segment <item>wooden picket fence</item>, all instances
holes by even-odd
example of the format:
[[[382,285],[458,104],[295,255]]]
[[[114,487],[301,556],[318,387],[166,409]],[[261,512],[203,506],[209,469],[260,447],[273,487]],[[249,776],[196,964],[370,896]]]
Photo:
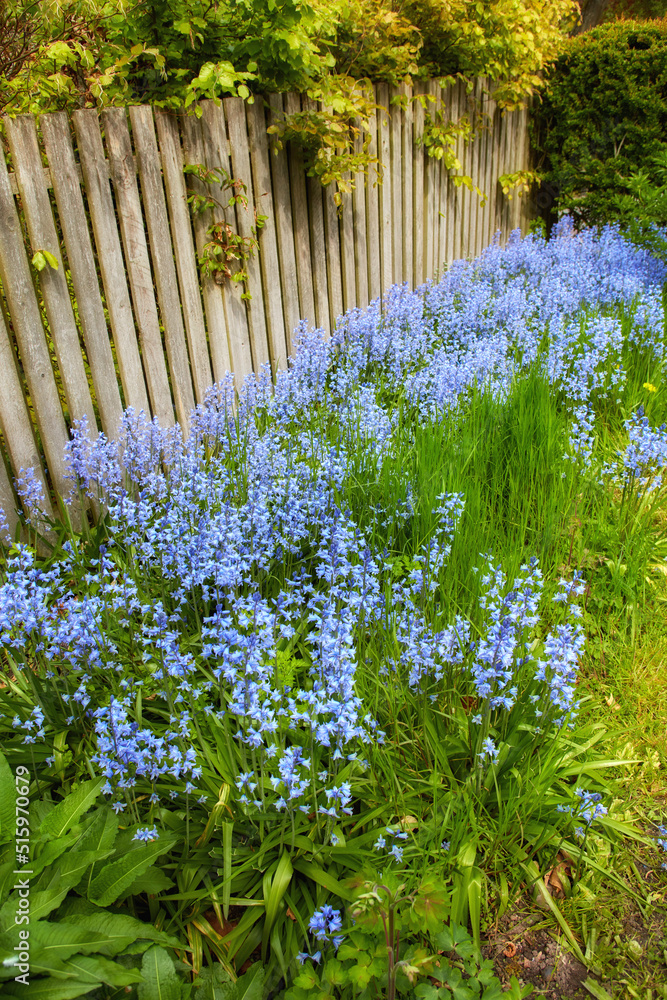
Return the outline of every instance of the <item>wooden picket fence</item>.
[[[464,170],[488,198],[484,205],[475,194],[454,185],[441,163],[427,156],[419,142],[426,112],[409,88],[376,86],[378,110],[371,120],[371,152],[379,161],[367,184],[362,174],[338,213],[332,191],[306,175],[300,150],[289,146],[274,156],[266,129],[273,116],[310,106],[298,94],[275,95],[248,105],[235,98],[202,103],[202,116],[178,116],[146,106],[89,110],[3,120],[9,158],[0,157],[0,503],[14,528],[16,499],[12,480],[20,469],[34,468],[49,492],[68,493],[64,449],[71,420],[87,415],[90,426],[115,439],[124,406],[142,409],[167,427],[177,421],[187,430],[191,411],[212,383],[232,370],[239,386],[247,374],[269,361],[274,371],[285,367],[293,346],[292,334],[300,318],[331,331],[340,313],[384,295],[394,282],[416,286],[439,273],[454,258],[477,255],[500,228],[504,236],[529,221],[523,201],[504,197],[497,178],[529,165],[527,111],[501,115],[490,97],[483,101],[492,125],[467,146],[460,139],[457,151]],[[248,300],[239,284],[202,279],[197,260],[211,222],[226,221],[242,236],[250,236],[254,210],[266,217],[258,255],[248,263]],[[221,189],[184,174],[184,165],[197,163],[224,170],[247,185],[248,208],[214,209],[193,217],[187,199],[192,190],[228,201]],[[470,101],[462,83],[445,90],[433,81],[420,89],[455,118],[469,110]],[[36,271],[30,261],[38,249],[53,254],[59,266]],[[480,99],[486,91],[480,79],[473,95]]]

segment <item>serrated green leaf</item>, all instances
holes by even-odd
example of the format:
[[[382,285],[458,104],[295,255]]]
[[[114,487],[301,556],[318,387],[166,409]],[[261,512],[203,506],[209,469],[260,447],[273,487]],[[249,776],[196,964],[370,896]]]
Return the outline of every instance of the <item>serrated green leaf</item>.
[[[216,962],[216,965],[203,967],[195,983],[196,990],[194,1000],[233,1000],[236,985],[222,965]]]
[[[54,886],[42,891],[31,893],[30,902],[30,922],[39,920],[45,917],[53,910],[61,904],[68,892],[67,888],[61,889]],[[15,925],[20,903],[20,898],[16,894],[4,904],[0,910],[0,933]]]
[[[181,1000],[181,984],[176,973],[173,961],[167,952],[161,947],[156,945],[150,948],[143,957],[142,968],[143,981],[138,988],[138,994],[139,1000]]]
[[[154,895],[167,890],[174,886],[174,882],[166,875],[162,869],[152,864],[144,873],[137,877],[127,890],[129,895],[136,895],[142,893],[152,894]]]
[[[89,954],[93,952],[102,952],[111,944],[108,936],[76,925],[59,922],[39,921],[30,925],[30,941],[31,959],[48,955],[54,955],[64,960],[70,957],[73,953]]]
[[[144,873],[157,858],[167,852],[176,841],[176,837],[161,837],[155,841],[143,844],[139,844],[137,848],[105,865],[91,883],[89,890],[89,899],[101,906],[107,906],[116,901],[128,889],[138,876]]]
[[[124,951],[132,942],[147,940],[169,947],[178,947],[179,943],[178,939],[158,930],[153,926],[127,914],[115,914],[103,909],[96,908],[92,911],[82,900],[73,902],[61,918],[63,922],[77,926],[81,926],[90,931],[105,935],[110,943],[103,949],[99,951],[109,957]],[[76,912],[77,907],[87,912]]]
[[[112,847],[118,832],[118,820],[112,809],[108,806],[101,806],[91,815],[89,824],[80,836],[78,845],[81,849],[105,852]]]
[[[79,955],[68,960],[64,964],[67,969],[75,972],[82,981],[88,980],[92,983],[103,983],[109,986],[116,987],[130,986],[142,981],[142,975],[135,969],[128,969],[106,958],[99,956],[87,956]]]
[[[53,864],[76,842],[77,838],[76,833],[71,833],[63,837],[53,840],[45,844],[38,857],[32,859],[29,868],[33,876],[40,874],[43,870]]]
[[[93,804],[100,792],[105,779],[103,776],[80,784],[52,809],[48,813],[42,822],[40,828],[40,833],[57,838],[62,837]]]
[[[18,997],[24,1000],[73,1000],[90,992],[97,987],[89,982],[68,982],[54,978],[30,980],[28,986],[14,982],[4,984],[2,990],[3,996]]]
[[[13,839],[16,814],[16,779],[4,756],[0,753],[0,844],[6,843]]]

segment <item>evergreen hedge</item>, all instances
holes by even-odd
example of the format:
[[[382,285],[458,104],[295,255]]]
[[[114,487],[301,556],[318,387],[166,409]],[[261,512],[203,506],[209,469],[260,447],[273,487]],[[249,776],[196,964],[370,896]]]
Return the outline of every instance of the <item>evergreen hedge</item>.
[[[643,170],[650,178],[655,170],[655,157],[667,150],[667,19],[650,22],[622,21],[602,25],[583,35],[569,40],[565,50],[549,70],[545,89],[532,114],[531,127],[537,167],[544,177],[539,204],[543,211],[570,212],[577,225],[597,225],[619,219],[618,197],[631,191],[628,181],[632,174]]]

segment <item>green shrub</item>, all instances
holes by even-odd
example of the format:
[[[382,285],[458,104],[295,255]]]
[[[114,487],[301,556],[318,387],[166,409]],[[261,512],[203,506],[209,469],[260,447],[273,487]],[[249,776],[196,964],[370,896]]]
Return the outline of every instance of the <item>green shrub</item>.
[[[542,209],[556,208],[559,212],[568,211],[578,225],[598,225],[624,218],[618,198],[632,193],[631,176],[641,169],[650,180],[656,180],[654,159],[667,149],[667,21],[647,22],[621,21],[601,26],[568,42],[564,51],[548,73],[546,89],[532,116],[533,141],[538,154],[538,167],[543,174]]]

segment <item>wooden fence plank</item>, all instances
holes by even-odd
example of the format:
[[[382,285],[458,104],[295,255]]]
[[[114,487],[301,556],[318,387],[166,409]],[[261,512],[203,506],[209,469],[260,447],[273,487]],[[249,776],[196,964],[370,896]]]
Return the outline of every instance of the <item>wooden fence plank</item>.
[[[413,95],[412,87],[402,84],[398,90],[405,101],[402,117],[401,183],[402,191],[402,236],[403,260],[402,281],[413,287],[414,275],[413,218],[413,167],[414,145],[414,111],[412,99]]]
[[[344,312],[344,303],[340,224],[338,208],[335,203],[333,185],[329,185],[322,189],[323,198],[324,228],[326,250],[325,257],[327,280],[327,292],[329,308],[330,329],[333,334],[338,319]]]
[[[376,89],[378,106],[377,119],[377,144],[381,173],[381,184],[379,188],[379,216],[381,267],[381,294],[384,296],[393,283],[394,279],[392,225],[392,177],[390,145],[389,87],[385,84],[379,84]]]
[[[300,317],[312,325],[317,324],[313,280],[313,267],[310,242],[310,227],[308,209],[308,190],[302,151],[297,144],[291,143],[289,150],[289,163],[291,203],[294,231],[294,238]],[[301,100],[299,94],[286,94],[284,98],[285,115],[292,115],[301,112]]]
[[[448,171],[446,187],[446,224],[443,263],[447,265],[451,264],[456,255],[454,250],[456,236],[460,223],[458,215],[458,191],[452,179],[454,171]],[[460,116],[459,105],[459,89],[458,84],[448,87],[447,96],[448,112],[451,120],[457,122]],[[460,143],[459,139],[453,149],[456,155]]]
[[[361,171],[354,174],[354,188],[352,194],[354,234],[354,247],[356,286],[356,297],[354,305],[360,308],[366,308],[369,302],[369,272],[368,249],[368,236],[366,206],[366,183],[371,174]],[[369,139],[368,133],[364,132],[356,136],[354,146],[355,154],[360,155],[363,151],[364,141]]]
[[[274,372],[287,367],[287,349],[285,323],[282,298],[274,206],[273,202],[266,118],[263,103],[257,100],[253,105],[246,105],[246,115],[248,127],[255,207],[257,214],[266,217],[265,225],[259,233],[259,257],[262,279],[268,340]]]
[[[316,177],[307,177],[307,202],[309,210],[311,269],[313,280],[313,290],[317,325],[328,333],[332,331],[329,303],[328,280],[331,273],[331,265],[327,268],[327,241],[325,231],[325,209],[324,190]],[[317,112],[317,103],[309,98],[303,98],[303,110],[307,112]],[[335,227],[329,226],[330,240],[337,239],[337,223]]]
[[[149,414],[150,410],[139,353],[130,298],[126,280],[124,263],[111,193],[108,165],[105,159],[97,113],[93,109],[75,111],[72,116],[83,174],[107,308],[109,314],[126,405]]]
[[[478,120],[477,103],[478,95],[476,80],[469,100],[470,111],[474,137],[468,145],[468,162],[467,173],[472,178],[473,191],[469,192],[467,216],[467,227],[465,253],[465,257],[471,260],[474,255],[475,246],[479,197],[474,190],[478,182],[479,147],[480,147],[479,137],[477,133]]]
[[[331,321],[329,311],[329,300],[327,284],[327,246],[325,236],[324,192],[317,178],[310,176],[307,180],[307,200],[309,211],[309,236],[311,252],[311,263],[316,322],[319,327],[330,333],[331,329]]]
[[[439,183],[438,200],[436,208],[438,235],[438,250],[437,271],[438,279],[442,276],[446,260],[446,239],[449,222],[447,207],[447,195],[449,182],[447,169],[442,159],[439,163]],[[440,106],[446,121],[451,117],[451,94],[449,88],[440,87]]]
[[[491,240],[490,224],[491,214],[491,199],[493,193],[491,189],[491,168],[493,152],[493,129],[494,109],[495,105],[489,91],[489,81],[485,79],[484,84],[484,101],[483,106],[485,115],[484,122],[485,129],[483,147],[483,169],[481,186],[485,196],[485,203],[483,207],[480,240],[480,253],[488,246]]]
[[[521,162],[522,144],[522,132],[521,111],[515,111],[513,114],[513,135],[511,151],[511,172],[515,172],[518,169]],[[513,192],[512,205],[512,219],[511,224],[512,230],[520,228],[521,212],[521,206],[519,198],[515,188]]]
[[[285,323],[287,354],[293,356],[295,348],[294,333],[301,319],[295,244],[294,222],[291,203],[289,170],[286,149],[275,150],[270,157],[272,183],[282,295]],[[283,111],[282,95],[276,94],[268,97],[271,113],[271,121],[276,122],[281,118]]]
[[[243,99],[239,98],[224,98],[223,103],[229,140],[233,176],[246,185],[246,195],[248,200],[247,211],[238,210],[237,215],[238,233],[245,238],[252,238],[252,231],[254,224],[254,203],[247,126]],[[266,319],[262,297],[262,281],[259,261],[256,255],[247,261],[248,291],[250,298],[246,302],[254,371],[259,373],[261,366],[271,361],[268,341]]]
[[[11,318],[51,480],[56,491],[63,497],[69,492],[69,484],[66,478],[65,447],[69,439],[54,376],[23,238],[20,222],[11,188],[4,155],[0,154],[0,275]]]
[[[527,105],[522,111],[522,123],[523,139],[522,154],[520,158],[521,169],[531,169],[533,165],[532,160],[529,127],[529,109]],[[528,228],[532,217],[529,201],[529,195],[523,195],[520,200],[521,206],[520,224],[524,235],[528,232]]]
[[[15,537],[18,524],[18,517],[16,511],[16,506],[17,502],[10,482],[2,455],[0,453],[0,508],[4,514],[9,531],[10,539]],[[4,535],[0,535],[0,541],[4,542],[9,541]]]
[[[425,109],[422,100],[416,99],[413,105],[413,121],[414,139],[412,151],[412,183],[413,253],[413,273],[412,278],[413,286],[417,287],[424,282],[424,244],[423,237],[424,215],[424,167],[425,149],[421,142],[424,132]],[[415,95],[423,96],[423,86],[419,87],[415,86]]]
[[[355,261],[355,239],[353,193],[342,194],[342,201],[339,213],[340,245],[343,297],[343,310],[346,311],[355,307],[357,303],[356,272]],[[352,180],[348,172],[344,176],[347,181]]]
[[[51,206],[41,167],[41,158],[34,116],[26,115],[15,119],[5,118],[5,126],[25,219],[32,248],[48,251],[57,261],[57,269],[47,266],[39,274],[38,279],[63,387],[71,420],[86,417],[91,434],[95,434],[96,420],[82,357],[78,331],[76,325]]]
[[[390,97],[390,151],[392,188],[391,186],[392,227],[393,283],[403,283],[403,266],[404,254],[403,250],[402,187],[402,149],[403,111],[399,104],[391,102],[400,97],[400,89],[392,86],[389,91]]]
[[[434,211],[436,160],[432,157],[425,154],[424,177],[424,208],[423,212],[424,232],[424,253],[425,279],[433,279],[435,270],[435,250],[434,243],[435,215]],[[426,113],[432,121],[435,116],[435,85],[433,81],[427,81],[425,92],[428,98],[426,109]]]
[[[498,177],[502,176],[507,171],[508,157],[508,142],[509,122],[510,116],[508,112],[503,112],[501,118],[501,134],[499,154]],[[503,241],[507,238],[509,222],[508,221],[509,201],[506,195],[505,196],[500,189],[498,196],[498,200],[496,212],[496,228],[500,229]]]
[[[236,389],[241,388],[245,379],[253,370],[248,321],[246,306],[243,296],[245,287],[240,283],[229,280],[221,286],[222,298],[225,312],[228,348],[230,353],[230,364],[235,376]],[[201,129],[206,167],[213,170],[220,170],[231,179],[231,168],[223,109],[210,99],[201,103],[202,112]],[[238,231],[235,206],[228,205],[232,192],[221,184],[211,183],[208,187],[212,195],[223,207],[216,206],[211,212],[214,223],[223,221]],[[215,377],[219,380],[219,376],[214,370]]]
[[[183,158],[177,118],[171,113],[156,111],[155,116],[174,252],[187,338],[195,398],[198,403],[202,402],[206,392],[213,382],[200,289],[200,276],[197,265],[194,245],[190,211],[187,201],[187,192],[183,170]]]
[[[35,441],[31,422],[17,369],[16,360],[11,344],[3,312],[0,308],[0,426],[15,477],[18,477],[21,469],[33,469],[43,488],[46,501],[46,513],[52,518],[53,513],[43,472],[41,459]],[[4,507],[8,520],[13,510],[13,505],[11,509]],[[0,464],[4,471],[4,464],[0,455]],[[16,517],[14,513],[12,528],[16,523]]]
[[[433,207],[433,223],[435,227],[433,255],[433,263],[435,271],[435,277],[439,279],[442,272],[443,238],[443,218],[441,214],[442,208],[442,192],[446,182],[446,172],[441,158],[436,164],[435,171],[435,186],[434,193],[435,203]],[[447,103],[445,94],[439,80],[436,80],[435,89],[435,107],[446,120],[447,114]]]
[[[227,333],[227,323],[221,287],[211,275],[204,276],[200,269],[199,278],[203,300],[214,381],[222,381],[227,373],[231,371],[231,364]],[[199,164],[207,166],[200,118],[190,114],[184,114],[181,119],[185,165]],[[200,256],[208,239],[207,230],[213,222],[213,213],[209,209],[193,214],[193,226],[197,251]],[[213,194],[208,185],[195,175],[188,175],[187,185],[199,196],[207,198]]]
[[[69,123],[65,111],[41,116],[40,123],[46,153],[52,168],[54,193],[64,240],[81,327],[97,405],[104,433],[111,441],[118,437],[122,415],[122,404],[95,264],[95,259],[71,142]],[[95,432],[96,424],[92,424],[90,432]]]
[[[134,106],[129,109],[143,204],[148,229],[150,250],[157,292],[160,316],[163,328],[172,391],[177,419],[185,434],[189,433],[190,417],[195,401],[180,300],[161,171],[161,166],[154,125],[152,108],[148,106]]]
[[[372,301],[379,298],[382,292],[381,277],[380,211],[380,191],[379,162],[370,164],[366,192],[367,232],[367,243],[369,286],[369,296]],[[371,157],[378,158],[378,117],[374,108],[369,118],[370,142],[368,150]],[[369,100],[376,102],[375,88],[371,85],[369,91]]]
[[[174,413],[160,330],[148,249],[135,168],[125,110],[121,108],[108,108],[101,112],[112,180],[114,187],[132,299],[140,341],[143,366],[152,412],[162,427],[173,426]]]

